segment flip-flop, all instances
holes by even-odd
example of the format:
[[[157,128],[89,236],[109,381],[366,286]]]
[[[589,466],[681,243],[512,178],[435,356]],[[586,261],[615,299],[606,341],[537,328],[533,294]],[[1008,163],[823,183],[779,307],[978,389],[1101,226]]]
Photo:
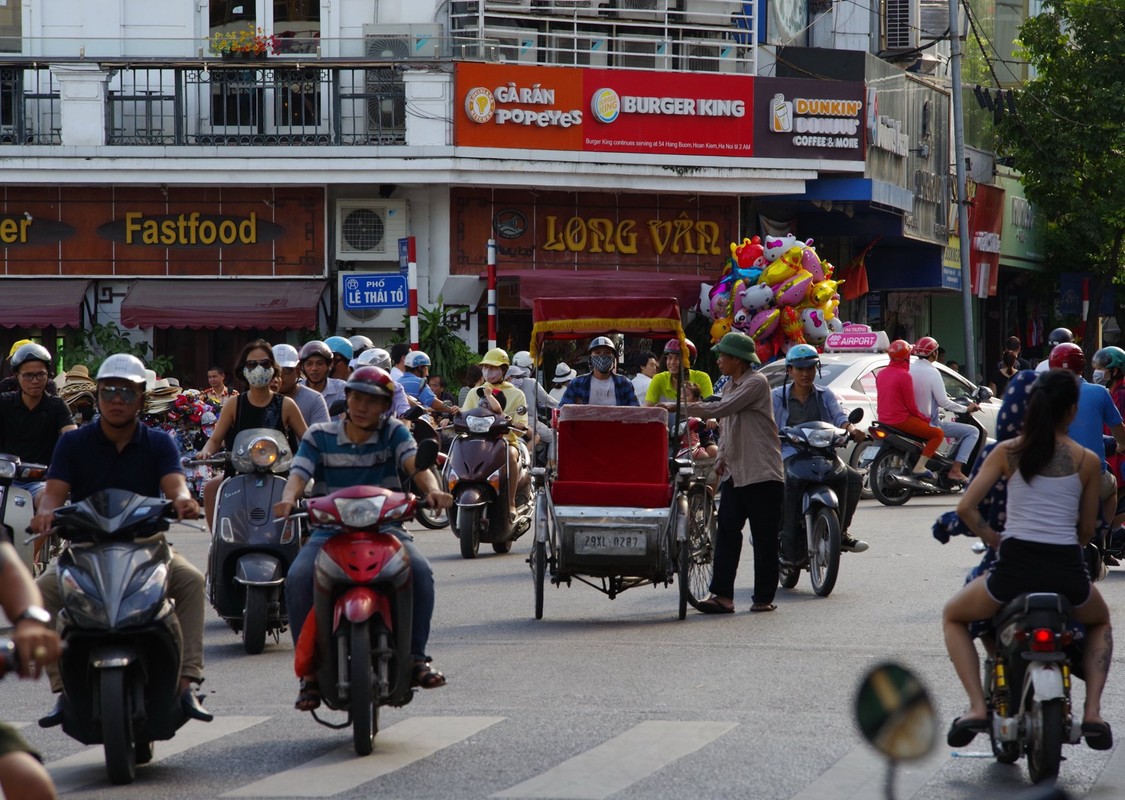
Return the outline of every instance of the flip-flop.
[[[321,694],[318,686],[315,682],[306,680],[301,680],[298,698],[295,704],[295,708],[300,711],[313,711],[320,707],[321,703]]]
[[[447,680],[441,672],[434,669],[426,662],[416,662],[412,669],[412,686],[428,689],[440,688],[447,684]]]
[[[976,735],[987,731],[989,727],[989,721],[985,719],[974,719],[964,720],[960,716],[953,721],[947,735],[947,744],[951,747],[958,748],[966,746],[972,742]]]
[[[728,607],[722,604],[714,597],[710,597],[696,604],[696,608],[703,613],[708,614],[730,614],[735,612],[733,606]]]
[[[772,603],[755,603],[751,606],[750,611],[756,613],[771,612],[777,609],[776,605]]]
[[[1107,750],[1112,748],[1113,744],[1112,732],[1109,723],[1101,722],[1084,722],[1081,727],[1083,737],[1088,747],[1095,750]]]

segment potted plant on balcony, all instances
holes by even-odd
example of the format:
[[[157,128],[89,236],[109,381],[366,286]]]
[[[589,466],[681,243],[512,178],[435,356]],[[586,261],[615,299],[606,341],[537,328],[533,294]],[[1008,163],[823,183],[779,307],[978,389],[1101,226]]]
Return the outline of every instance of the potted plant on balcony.
[[[244,29],[229,31],[220,31],[213,34],[207,39],[210,52],[218,55],[225,60],[261,60],[278,51],[278,37],[273,34],[266,34],[262,28],[248,27]]]

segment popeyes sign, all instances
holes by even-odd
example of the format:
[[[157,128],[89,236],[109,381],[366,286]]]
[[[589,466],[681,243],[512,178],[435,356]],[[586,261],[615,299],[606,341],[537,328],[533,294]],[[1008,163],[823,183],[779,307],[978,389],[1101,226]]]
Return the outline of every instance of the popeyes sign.
[[[457,146],[741,157],[753,155],[752,115],[754,78],[747,76],[659,73],[634,71],[493,64],[460,63],[455,66],[455,91],[461,107],[456,116],[454,139]]]

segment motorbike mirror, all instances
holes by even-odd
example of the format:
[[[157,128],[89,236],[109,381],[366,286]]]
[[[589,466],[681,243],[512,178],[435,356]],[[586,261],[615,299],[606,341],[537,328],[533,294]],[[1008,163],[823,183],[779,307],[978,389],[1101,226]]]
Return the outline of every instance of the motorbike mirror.
[[[862,735],[891,762],[891,768],[899,761],[914,760],[924,757],[933,749],[937,736],[937,717],[931,698],[917,675],[900,664],[888,662],[877,665],[869,671],[860,684],[855,701],[855,715]]]
[[[847,419],[850,424],[854,425],[861,421],[864,416],[863,408],[857,407],[850,412]]]
[[[992,399],[993,393],[991,389],[985,386],[979,386],[975,393],[974,398],[977,403],[984,403]]]
[[[338,399],[332,403],[328,410],[330,418],[334,418],[344,413],[347,410],[346,399]]]
[[[415,473],[420,472],[428,469],[436,463],[439,451],[439,445],[437,441],[433,439],[424,439],[418,443],[415,458]]]

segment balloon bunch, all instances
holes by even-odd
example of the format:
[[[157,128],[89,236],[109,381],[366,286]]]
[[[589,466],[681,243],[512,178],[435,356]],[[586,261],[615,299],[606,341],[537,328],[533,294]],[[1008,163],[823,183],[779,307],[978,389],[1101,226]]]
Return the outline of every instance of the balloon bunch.
[[[811,239],[801,242],[790,234],[781,238],[755,236],[730,245],[731,252],[719,281],[712,286],[704,285],[700,303],[712,321],[711,334],[713,343],[732,330],[744,332],[755,340],[762,363],[784,354],[791,345],[799,343],[822,345],[829,334],[844,329],[836,314],[840,299],[837,289],[841,281],[832,280],[833,266],[818,256]]]

